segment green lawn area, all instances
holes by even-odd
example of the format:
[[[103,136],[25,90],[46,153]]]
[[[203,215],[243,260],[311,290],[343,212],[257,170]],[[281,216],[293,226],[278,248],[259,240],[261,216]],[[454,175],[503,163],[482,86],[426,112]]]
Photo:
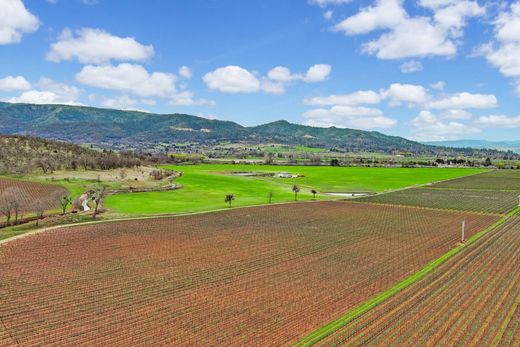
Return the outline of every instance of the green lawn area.
[[[168,168],[184,172],[183,176],[177,180],[184,188],[175,191],[114,195],[107,198],[105,205],[115,213],[125,215],[165,213],[181,213],[205,211],[225,208],[224,195],[232,192],[236,198],[232,206],[256,205],[268,203],[268,193],[273,192],[273,203],[294,201],[294,195],[291,190],[293,183],[302,187],[297,199],[302,201],[312,199],[310,189],[314,188],[320,192],[351,192],[360,191],[381,192],[387,190],[400,188],[416,184],[423,184],[477,173],[483,171],[478,169],[400,168],[378,168],[311,166],[285,166],[205,164],[189,166],[166,166]],[[242,177],[229,175],[232,172],[285,172],[304,175],[303,177],[289,179],[268,177]],[[334,198],[324,194],[318,194],[317,199],[329,199]]]

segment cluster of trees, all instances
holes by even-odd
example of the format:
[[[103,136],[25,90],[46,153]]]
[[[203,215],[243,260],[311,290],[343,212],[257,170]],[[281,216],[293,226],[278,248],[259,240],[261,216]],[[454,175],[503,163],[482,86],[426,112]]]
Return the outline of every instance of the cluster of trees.
[[[44,217],[45,212],[61,206],[63,212],[64,214],[67,207],[73,199],[68,194],[58,191],[45,198],[32,196],[25,190],[15,186],[4,189],[0,193],[0,213],[5,219],[5,225],[9,226],[18,224],[24,213],[28,213],[36,216],[37,222]]]
[[[48,140],[26,136],[10,136],[2,135],[0,138],[0,173],[14,173],[23,174],[35,171],[40,170],[44,173],[51,173],[56,170],[76,170],[81,169],[85,170],[96,169],[104,170],[122,168],[129,168],[141,165],[141,159],[132,153],[128,152],[98,151],[72,144],[56,141]]]
[[[177,153],[171,153],[173,154],[169,154],[169,161],[175,163],[190,163],[197,164],[203,162],[206,156],[199,154]]]
[[[18,225],[21,221],[25,212],[35,217],[37,227],[39,224],[40,220],[44,218],[46,211],[57,209],[58,206],[62,215],[65,215],[73,202],[73,198],[70,194],[58,191],[45,198],[36,198],[27,193],[26,191],[17,187],[9,187],[0,192],[0,216],[3,216],[5,220],[4,226]],[[103,201],[109,193],[107,186],[99,184],[88,189],[89,200],[93,206],[93,220],[100,213],[100,209]]]
[[[230,194],[226,194],[225,197],[224,202],[228,204],[228,207],[231,207],[232,202],[235,200],[235,195],[231,193]],[[301,190],[301,188],[297,185],[293,185],[291,190],[294,194],[294,201],[298,201],[298,194]],[[316,194],[319,192],[318,191],[314,189],[311,189],[310,192],[313,196],[313,200],[317,199],[316,198]],[[272,204],[273,192],[270,191],[268,194],[268,198],[269,204]]]

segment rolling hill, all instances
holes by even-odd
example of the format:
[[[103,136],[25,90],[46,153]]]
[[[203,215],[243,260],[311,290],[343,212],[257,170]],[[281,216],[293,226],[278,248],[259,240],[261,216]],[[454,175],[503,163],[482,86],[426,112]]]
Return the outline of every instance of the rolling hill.
[[[442,146],[462,148],[492,149],[507,151],[509,150],[520,154],[520,141],[498,141],[476,140],[455,140],[453,141],[443,141],[429,142],[425,142],[425,144],[438,146]]]
[[[392,153],[407,152],[418,154],[467,155],[482,156],[486,155],[501,156],[506,153],[493,150],[455,149],[433,146],[412,141],[399,137],[385,135],[379,132],[330,127],[322,128],[293,124],[286,121],[279,121],[252,127],[246,127],[230,121],[213,120],[184,114],[156,114],[134,111],[128,111],[78,106],[18,104],[0,102],[0,134],[27,135],[59,140],[80,144],[92,143],[111,148],[143,148],[155,143],[183,143],[188,142],[206,144],[215,144],[223,142],[237,142],[257,144],[276,143],[291,145],[302,145],[323,148],[335,148],[348,151]]]

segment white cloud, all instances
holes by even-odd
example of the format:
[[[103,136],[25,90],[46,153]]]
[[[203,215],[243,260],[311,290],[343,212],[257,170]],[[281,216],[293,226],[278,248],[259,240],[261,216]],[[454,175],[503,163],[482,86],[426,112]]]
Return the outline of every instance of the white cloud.
[[[7,99],[6,102],[19,103],[42,104],[55,104],[78,105],[82,104],[76,100],[81,96],[81,90],[76,87],[57,82],[49,78],[42,77],[37,84],[38,89],[34,89],[23,92],[20,96]]]
[[[384,99],[390,100],[389,101],[390,106],[400,106],[403,102],[408,103],[412,106],[417,104],[421,104],[427,101],[428,97],[429,97],[426,89],[422,86],[418,85],[406,84],[395,83],[390,85],[388,89],[380,91],[381,97]]]
[[[494,28],[495,40],[480,47],[476,53],[483,55],[491,65],[498,69],[505,76],[513,78],[516,86],[515,90],[518,96],[520,96],[520,6],[520,2],[513,3],[509,10],[499,14],[494,24]]]
[[[317,5],[321,7],[324,7],[328,5],[339,5],[351,2],[353,0],[309,0],[309,3],[313,5]]]
[[[212,114],[207,114],[199,112],[199,113],[196,114],[197,117],[205,118],[210,120],[214,120],[219,118],[216,115]]]
[[[129,93],[143,97],[170,97],[175,94],[176,90],[175,84],[176,78],[174,74],[162,72],[157,72],[149,73],[143,66],[134,64],[122,63],[116,66],[110,65],[95,66],[91,65],[85,66],[76,76],[76,80],[85,85],[100,88],[120,91],[125,93]]]
[[[135,106],[138,104],[137,100],[131,98],[127,95],[121,95],[112,98],[108,98],[104,99],[101,103],[101,106],[114,109],[129,110],[138,110]]]
[[[175,94],[171,97],[170,104],[180,106],[186,106],[201,105],[205,106],[212,107],[216,105],[215,101],[211,100],[203,99],[195,99],[193,93],[189,91],[185,91]]]
[[[385,117],[381,110],[373,108],[346,106],[334,106],[328,109],[322,108],[314,109],[307,111],[303,114],[305,124],[310,126],[327,127],[335,126],[362,129],[386,129],[394,127],[397,123],[397,121],[393,119]]]
[[[476,1],[463,1],[459,0],[449,1],[429,1],[421,1],[424,7],[428,7],[435,10],[434,17],[435,22],[442,28],[449,32],[449,34],[454,38],[462,37],[462,28],[466,25],[465,20],[469,17],[475,17],[484,15],[486,11],[484,7],[480,7]]]
[[[192,72],[190,68],[186,66],[182,66],[178,71],[178,74],[183,78],[187,79],[191,79],[192,77]]]
[[[381,98],[379,94],[371,90],[365,91],[357,91],[353,93],[349,94],[339,95],[331,95],[324,97],[316,97],[308,98],[304,99],[304,104],[311,105],[338,105],[351,106],[365,104],[377,104],[380,102]]]
[[[31,33],[37,30],[39,26],[39,21],[37,17],[32,14],[25,8],[24,3],[20,0],[2,0],[0,3],[0,45],[16,43],[20,41],[24,33]]]
[[[489,127],[506,128],[520,128],[520,116],[516,116],[512,117],[513,116],[499,115],[490,115],[488,116],[481,116],[477,121],[477,123],[483,126]]]
[[[455,45],[451,40],[447,39],[445,31],[439,27],[431,24],[429,19],[421,17],[403,21],[391,31],[383,34],[377,39],[364,44],[363,47],[363,52],[370,54],[374,54],[380,59],[399,59],[409,57],[422,57],[434,55],[445,56],[451,56],[455,54],[457,49]]]
[[[18,97],[13,97],[6,100],[7,102],[16,103],[42,104],[62,104],[77,105],[78,103],[72,101],[66,100],[61,99],[59,96],[54,93],[46,91],[31,90],[23,93]]]
[[[405,20],[406,13],[402,6],[402,0],[378,0],[374,5],[362,9],[357,14],[350,17],[337,24],[333,29],[344,32],[348,35],[352,35],[365,34],[378,29],[386,29],[395,27]]]
[[[421,71],[423,70],[423,66],[421,62],[415,60],[411,60],[403,63],[400,67],[401,72],[405,73],[409,73]]]
[[[239,66],[229,65],[229,66],[218,68],[215,70],[204,75],[203,80],[210,89],[227,93],[253,93],[260,90],[260,82],[254,74]]]
[[[442,114],[443,119],[462,120],[467,120],[472,118],[472,114],[469,112],[465,110],[455,109],[451,109],[453,110],[447,110],[444,112]]]
[[[203,76],[203,80],[210,89],[227,93],[253,93],[261,91],[270,94],[284,94],[287,85],[296,81],[302,81],[308,83],[314,83],[323,81],[329,76],[332,69],[330,65],[324,64],[315,64],[309,68],[305,74],[293,73],[286,66],[277,66],[268,71],[267,76],[263,77],[256,73],[251,72],[244,68],[232,65],[218,68],[216,70],[209,72]]]
[[[301,75],[297,74],[292,74],[290,70],[286,67],[282,66],[277,66],[269,71],[267,75],[267,76],[270,80],[283,83],[287,83],[293,81],[304,78]]]
[[[379,59],[399,59],[409,57],[420,57],[436,55],[443,56],[451,56],[457,53],[457,39],[462,36],[467,18],[479,16],[485,14],[485,9],[479,6],[476,1],[419,1],[419,5],[433,12],[433,16],[422,16],[410,17],[403,7],[403,0],[378,0],[371,6],[363,8],[356,14],[345,19],[333,28],[338,31],[342,31],[347,35],[353,35],[366,34],[376,30],[384,30],[383,34],[375,39],[363,44],[363,52],[376,55]]]
[[[152,45],[144,45],[138,42],[132,37],[121,37],[115,36],[103,30],[90,28],[83,28],[74,33],[68,29],[64,29],[56,42],[51,45],[46,57],[51,62],[69,61],[75,59],[84,64],[99,64],[106,63],[112,60],[125,61],[145,61],[154,55],[154,49]]]
[[[272,94],[279,95],[285,93],[285,84],[286,83],[273,81],[268,78],[263,78],[261,82],[261,90],[268,94]]]
[[[69,100],[73,101],[77,100],[80,96],[82,92],[79,88],[69,85],[62,83],[57,82],[47,77],[43,77],[38,81],[37,86],[40,90],[49,91],[57,95],[61,98],[65,100]]]
[[[332,69],[330,65],[326,64],[315,64],[308,69],[305,75],[299,74],[294,74],[286,67],[282,66],[278,66],[270,70],[267,75],[268,78],[273,81],[283,83],[289,83],[293,81],[302,80],[308,83],[323,82],[330,74]]]
[[[438,81],[438,82],[431,84],[430,87],[436,90],[443,90],[445,88],[446,84],[444,81]]]
[[[309,68],[303,80],[308,83],[312,83],[324,81],[330,74],[332,69],[330,65],[326,64],[315,64]]]
[[[333,16],[333,11],[331,10],[327,10],[327,11],[323,13],[323,17],[327,20],[331,20]]]
[[[15,77],[11,76],[7,76],[3,78],[0,78],[0,91],[5,92],[15,91],[20,90],[27,90],[31,88],[31,84],[22,76],[17,76]]]
[[[424,110],[415,118],[411,121],[412,129],[414,136],[417,140],[427,141],[453,140],[462,138],[470,134],[479,133],[480,129],[477,127],[454,121],[445,121],[445,116],[436,115],[429,111]]]
[[[425,107],[431,109],[483,109],[496,107],[498,105],[496,97],[492,94],[474,94],[466,92],[462,92],[451,95],[442,97],[438,99],[429,102],[425,104]]]

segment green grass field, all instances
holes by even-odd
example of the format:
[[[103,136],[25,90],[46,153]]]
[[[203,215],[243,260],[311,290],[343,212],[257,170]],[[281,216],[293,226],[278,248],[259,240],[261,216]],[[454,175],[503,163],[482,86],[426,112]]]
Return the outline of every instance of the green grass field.
[[[184,176],[177,180],[184,188],[175,191],[114,195],[107,198],[105,205],[115,213],[125,215],[197,212],[225,208],[224,199],[225,194],[234,193],[236,198],[232,206],[243,206],[264,204],[268,203],[268,193],[273,192],[273,203],[294,201],[294,195],[291,190],[293,184],[300,185],[301,191],[298,195],[299,200],[310,200],[312,196],[309,190],[314,189],[320,191],[316,199],[330,199],[334,197],[322,193],[326,192],[355,192],[359,191],[378,192],[453,178],[477,173],[483,171],[476,169],[453,169],[423,168],[417,169],[307,166],[226,165],[208,164],[210,165],[176,166],[168,166],[167,168],[182,171]],[[285,172],[304,175],[303,177],[289,179],[269,177],[243,177],[230,175],[233,172]]]

